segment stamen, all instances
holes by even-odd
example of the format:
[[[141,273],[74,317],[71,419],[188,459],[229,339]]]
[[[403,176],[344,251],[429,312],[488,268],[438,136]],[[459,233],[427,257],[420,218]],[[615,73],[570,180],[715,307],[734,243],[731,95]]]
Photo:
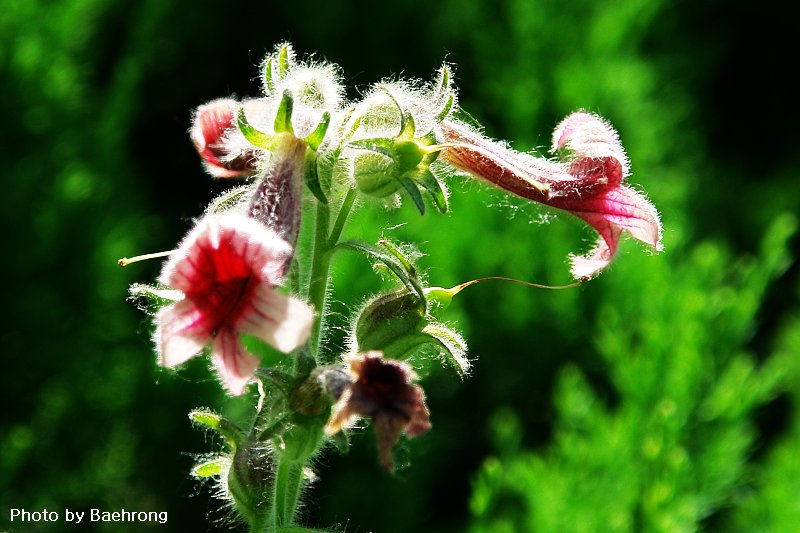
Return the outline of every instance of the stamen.
[[[160,252],[141,255],[130,258],[122,258],[118,260],[119,266],[124,267],[130,264],[141,261],[169,256],[176,251],[174,250]]]

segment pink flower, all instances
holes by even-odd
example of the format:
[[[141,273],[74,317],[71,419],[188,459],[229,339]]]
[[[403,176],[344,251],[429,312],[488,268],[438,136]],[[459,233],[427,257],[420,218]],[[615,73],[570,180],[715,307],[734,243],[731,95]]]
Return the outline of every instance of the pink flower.
[[[233,395],[241,395],[257,367],[260,359],[247,352],[240,339],[242,333],[255,335],[283,352],[290,352],[307,340],[314,316],[312,309],[302,301],[282,294],[276,290],[287,259],[291,257],[291,247],[275,233],[258,222],[242,214],[228,213],[206,217],[190,232],[163,268],[159,281],[184,293],[183,299],[158,311],[155,337],[160,365],[170,368],[178,366],[198,353],[210,343],[213,362],[223,384]]]
[[[418,378],[409,364],[400,361],[384,359],[380,351],[372,351],[361,354],[345,357],[353,380],[339,391],[337,400],[325,429],[327,434],[333,435],[360,417],[372,418],[377,436],[380,462],[387,471],[393,471],[392,449],[403,431],[410,437],[418,436],[428,431],[431,426],[423,389],[412,382]]]
[[[214,177],[219,178],[246,177],[256,173],[256,153],[251,149],[244,147],[243,143],[236,143],[233,138],[240,135],[235,119],[239,104],[231,99],[218,99],[199,107],[194,114],[190,135],[207,171]]]
[[[575,112],[564,119],[554,131],[552,150],[565,157],[565,161],[553,161],[514,151],[502,144],[490,140],[457,122],[445,121],[440,125],[447,148],[441,156],[449,163],[516,195],[567,211],[587,222],[599,232],[600,238],[594,249],[587,256],[573,256],[571,273],[577,278],[588,278],[597,274],[609,264],[617,249],[619,240],[623,231],[658,250],[662,250],[660,221],[656,209],[642,194],[622,184],[629,173],[629,164],[616,132],[607,122],[595,115],[584,112]]]

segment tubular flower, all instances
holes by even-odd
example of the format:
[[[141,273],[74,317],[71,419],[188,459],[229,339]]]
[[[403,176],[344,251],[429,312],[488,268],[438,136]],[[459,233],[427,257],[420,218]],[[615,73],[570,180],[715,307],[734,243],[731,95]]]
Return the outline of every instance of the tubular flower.
[[[378,439],[379,457],[382,466],[389,471],[393,470],[392,449],[403,431],[410,437],[421,435],[430,429],[429,411],[425,402],[424,390],[412,382],[418,378],[408,363],[384,359],[381,352],[373,351],[362,354],[344,357],[353,380],[344,387],[333,408],[331,416],[325,428],[326,434],[333,435],[358,418],[372,418]]]
[[[195,147],[202,159],[205,168],[213,177],[220,178],[246,177],[255,174],[257,158],[255,151],[251,149],[242,149],[243,141],[234,139],[241,136],[236,124],[236,113],[240,105],[232,99],[218,99],[199,107],[194,114],[190,135]]]
[[[502,144],[489,140],[460,123],[447,120],[440,125],[446,148],[441,157],[454,166],[518,196],[567,211],[589,223],[601,235],[594,249],[585,256],[573,256],[571,272],[575,278],[588,278],[597,274],[609,264],[617,249],[619,240],[623,231],[658,250],[662,249],[660,220],[655,207],[640,193],[624,184],[624,180],[629,174],[629,164],[616,132],[606,121],[596,115],[577,111],[559,123],[554,133],[552,151],[561,156],[562,161],[553,161],[514,151]]]
[[[223,384],[234,395],[241,395],[259,363],[258,358],[247,352],[240,339],[242,333],[255,335],[284,353],[294,350],[308,338],[313,318],[313,310],[302,301],[279,293],[276,289],[292,248],[274,232],[253,219],[241,214],[228,213],[208,216],[199,222],[164,266],[159,281],[182,292],[183,299],[158,311],[155,339],[160,365],[172,368],[195,356],[207,345],[211,345],[212,360]]]

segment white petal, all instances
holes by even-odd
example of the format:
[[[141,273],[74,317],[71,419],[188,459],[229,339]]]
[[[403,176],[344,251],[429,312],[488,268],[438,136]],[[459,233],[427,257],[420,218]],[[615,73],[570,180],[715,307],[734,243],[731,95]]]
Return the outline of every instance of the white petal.
[[[234,395],[241,395],[244,391],[246,386],[252,378],[259,364],[260,360],[246,351],[235,331],[228,329],[219,332],[214,341],[212,360],[220,379],[228,391]]]
[[[159,356],[158,361],[160,365],[169,368],[175,367],[183,363],[200,352],[210,338],[193,330],[193,326],[200,320],[200,313],[190,301],[184,300],[163,308],[157,314],[157,328],[155,334],[156,347]]]
[[[257,336],[280,351],[287,353],[302,345],[309,337],[314,319],[314,311],[308,304],[296,298],[287,296],[278,292],[267,283],[262,283],[254,291],[251,308],[240,317],[235,326],[243,332]]]

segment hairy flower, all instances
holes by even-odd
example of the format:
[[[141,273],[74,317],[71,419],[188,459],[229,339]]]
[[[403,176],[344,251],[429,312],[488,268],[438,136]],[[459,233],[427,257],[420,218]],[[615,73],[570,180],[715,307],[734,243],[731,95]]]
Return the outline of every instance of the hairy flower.
[[[600,235],[597,245],[587,256],[572,257],[572,274],[577,278],[593,277],[609,264],[615,253],[623,231],[658,250],[662,250],[660,221],[656,209],[641,193],[624,185],[624,179],[629,175],[629,163],[616,132],[606,121],[595,115],[584,112],[570,114],[554,131],[552,151],[562,157],[562,161],[553,161],[517,152],[500,143],[488,139],[455,121],[445,121],[440,125],[444,143],[449,146],[442,156],[447,162],[515,195],[567,211],[589,223]]]
[[[384,359],[381,352],[373,351],[362,354],[345,357],[353,381],[344,387],[334,407],[330,418],[325,428],[326,434],[333,435],[358,418],[372,418],[378,439],[379,457],[381,464],[389,471],[393,470],[392,449],[403,431],[410,437],[421,435],[430,429],[429,413],[422,388],[412,382],[418,378],[409,364],[398,361]]]
[[[207,171],[214,177],[219,178],[245,177],[252,175],[256,172],[257,157],[254,150],[245,148],[235,121],[239,104],[231,99],[217,99],[198,108],[194,115],[190,135]]]
[[[313,310],[302,301],[282,294],[276,290],[287,258],[291,255],[291,247],[274,232],[253,219],[241,214],[227,213],[206,217],[190,232],[162,270],[160,282],[181,291],[185,298],[158,311],[155,338],[160,365],[172,368],[198,354],[207,344],[211,345],[212,359],[222,382],[232,394],[240,395],[259,364],[258,358],[247,352],[240,339],[242,333],[255,335],[284,353],[294,350],[308,338],[313,318]]]

